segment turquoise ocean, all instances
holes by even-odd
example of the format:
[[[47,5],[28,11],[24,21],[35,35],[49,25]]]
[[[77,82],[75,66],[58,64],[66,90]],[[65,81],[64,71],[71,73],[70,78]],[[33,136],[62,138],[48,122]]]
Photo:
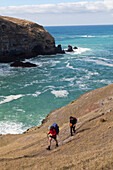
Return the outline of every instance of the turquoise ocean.
[[[84,93],[91,90],[106,86],[113,83],[113,25],[105,26],[73,26],[51,27],[45,27],[46,30],[50,32],[55,39],[56,45],[61,44],[63,49],[67,49],[68,44],[79,47],[78,49],[71,53],[67,53],[62,55],[40,56],[25,61],[29,61],[38,65],[38,68],[11,68],[9,64],[0,64],[0,134],[14,133],[21,133],[33,126],[39,125],[49,112],[53,110],[61,107],[66,105],[77,98]]]

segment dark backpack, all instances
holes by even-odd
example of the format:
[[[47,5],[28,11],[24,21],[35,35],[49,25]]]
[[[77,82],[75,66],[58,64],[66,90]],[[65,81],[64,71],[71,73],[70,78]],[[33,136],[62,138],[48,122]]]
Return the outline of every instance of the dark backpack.
[[[75,116],[74,119],[75,125],[77,122],[77,118]]]
[[[57,135],[59,132],[59,125],[58,127],[57,123],[53,123],[53,125],[52,125],[55,129]]]

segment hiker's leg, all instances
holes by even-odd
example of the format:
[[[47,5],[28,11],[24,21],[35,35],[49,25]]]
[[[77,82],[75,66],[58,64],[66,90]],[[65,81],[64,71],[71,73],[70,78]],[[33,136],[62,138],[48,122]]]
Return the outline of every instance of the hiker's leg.
[[[51,146],[51,142],[52,138],[50,136],[49,138],[49,146]]]
[[[71,136],[73,135],[72,130],[72,128],[74,127],[70,126],[70,130]]]
[[[55,139],[56,143],[56,147],[58,147],[58,141],[59,140]]]
[[[55,138],[56,144],[58,144],[58,140],[56,139]]]
[[[73,126],[73,131],[75,134],[75,126]]]
[[[49,138],[49,145],[47,149],[48,150],[50,150],[51,142],[52,138],[50,136]]]

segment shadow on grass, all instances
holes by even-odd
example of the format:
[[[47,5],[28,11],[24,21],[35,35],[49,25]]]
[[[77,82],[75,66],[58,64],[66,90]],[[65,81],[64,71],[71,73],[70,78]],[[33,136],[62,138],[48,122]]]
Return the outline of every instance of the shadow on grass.
[[[92,129],[90,128],[86,128],[78,131],[76,132],[79,133]]]

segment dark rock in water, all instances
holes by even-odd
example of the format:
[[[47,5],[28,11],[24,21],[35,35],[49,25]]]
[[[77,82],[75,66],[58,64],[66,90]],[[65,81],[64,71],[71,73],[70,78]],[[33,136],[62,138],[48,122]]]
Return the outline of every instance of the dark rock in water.
[[[58,45],[56,48],[56,53],[62,54],[66,54],[65,53],[64,49],[63,51],[61,45]]]
[[[74,51],[73,50],[72,46],[70,45],[68,45],[68,49],[65,51],[70,52]]]
[[[19,60],[24,60],[22,59],[28,58],[35,57],[39,55],[49,55],[59,53],[63,53],[64,51],[58,46],[57,48],[55,45],[55,41],[53,37],[41,26],[35,23],[28,21],[20,19],[18,19],[10,17],[6,17],[0,16],[0,62],[11,62]]]
[[[72,49],[78,49],[76,46]]]
[[[42,125],[43,124],[47,122],[47,119],[43,119],[42,121]]]
[[[14,67],[37,67],[37,65],[29,62],[24,63],[20,61],[16,61],[9,66]]]

